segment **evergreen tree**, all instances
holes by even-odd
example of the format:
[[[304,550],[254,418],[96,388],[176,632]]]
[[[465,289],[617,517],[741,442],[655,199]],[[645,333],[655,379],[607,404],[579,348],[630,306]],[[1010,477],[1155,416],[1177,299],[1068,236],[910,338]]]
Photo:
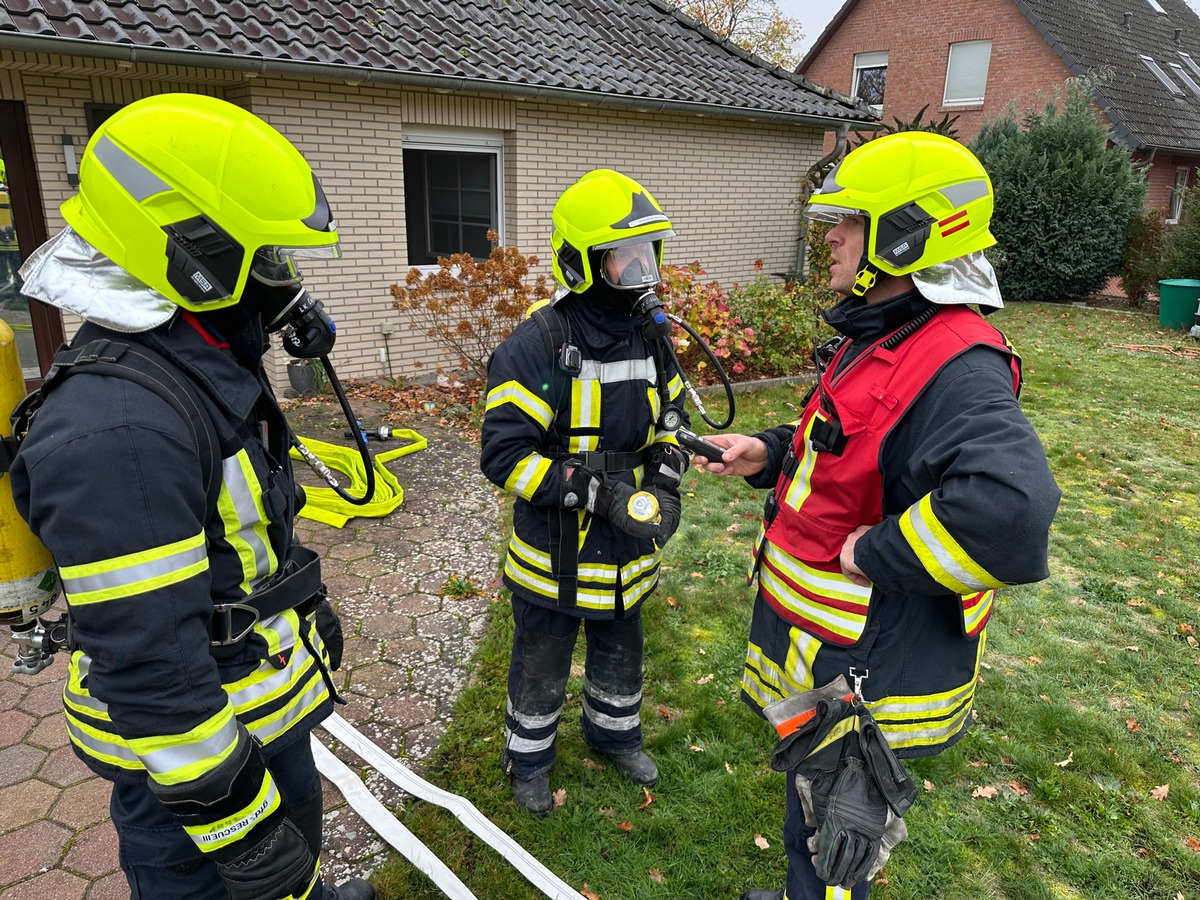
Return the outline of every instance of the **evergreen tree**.
[[[1091,104],[1091,81],[1072,79],[1067,82],[1065,96],[1025,113],[1019,126],[1014,109],[984,125],[972,148],[992,178],[996,204],[991,226],[1006,262],[998,274],[1005,299],[1030,300],[1086,296],[1100,290],[1111,276],[1122,272],[1123,253],[1131,221],[1142,205],[1146,191],[1142,173],[1134,169],[1129,151],[1118,145],[1108,146],[1108,130]]]

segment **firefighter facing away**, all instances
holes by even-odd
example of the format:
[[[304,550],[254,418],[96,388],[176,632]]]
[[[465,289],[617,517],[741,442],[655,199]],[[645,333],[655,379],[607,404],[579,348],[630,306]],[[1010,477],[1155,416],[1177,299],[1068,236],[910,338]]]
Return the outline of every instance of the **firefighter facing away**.
[[[66,378],[45,396],[11,469],[16,507],[55,558],[72,621],[73,647],[63,701],[73,749],[91,769],[112,782],[111,814],[119,839],[119,858],[134,898],[370,900],[376,893],[364,879],[324,886],[318,870],[323,808],[308,734],[332,710],[329,669],[340,655],[340,633],[324,595],[317,556],[295,540],[292,521],[303,500],[288,459],[290,432],[262,370],[267,330],[290,318],[304,292],[298,258],[339,255],[336,226],[320,184],[296,147],[261,119],[224,101],[199,95],[167,94],[131,103],[97,128],[81,159],[79,192],[61,207],[68,226],[34,253],[23,269],[25,293],[84,318],[72,347],[122,367],[136,346],[156,354],[194,393],[216,432],[208,467],[219,475],[206,484],[204,453],[183,415],[164,396],[129,378],[97,374]]]
[[[751,436],[728,434],[709,437],[725,450],[720,460],[695,459],[697,465],[718,476],[742,475],[751,486],[770,490],[754,555],[757,590],[741,687],[743,700],[775,726],[780,738],[770,764],[788,773],[784,841],[789,861],[786,890],[748,890],[741,900],[863,898],[894,845],[907,834],[902,817],[918,793],[898,759],[934,755],[962,738],[967,726],[996,589],[1046,578],[1048,532],[1060,497],[1038,437],[1019,407],[1020,360],[1005,339],[971,304],[988,313],[1002,305],[993,270],[981,251],[995,243],[989,229],[994,194],[986,171],[965,146],[936,134],[910,132],[877,138],[858,147],[831,171],[807,208],[808,218],[834,223],[826,238],[832,253],[830,284],[845,298],[823,315],[839,335],[817,351],[818,380],[796,421]]]
[[[640,605],[656,588],[662,548],[677,528],[681,513],[679,483],[689,459],[663,421],[677,425],[682,415],[682,382],[668,373],[663,341],[668,323],[655,296],[665,239],[673,235],[670,221],[652,195],[631,178],[603,168],[587,173],[561,194],[553,209],[552,269],[560,286],[547,306],[531,314],[496,350],[490,358],[480,468],[491,481],[516,495],[513,526],[503,576],[511,595],[515,628],[510,665],[502,763],[518,804],[538,815],[551,810],[550,773],[573,649],[582,622],[586,642],[581,724],[584,740],[632,782],[648,786],[657,782],[658,768],[643,749],[639,715],[642,697],[643,634]]]

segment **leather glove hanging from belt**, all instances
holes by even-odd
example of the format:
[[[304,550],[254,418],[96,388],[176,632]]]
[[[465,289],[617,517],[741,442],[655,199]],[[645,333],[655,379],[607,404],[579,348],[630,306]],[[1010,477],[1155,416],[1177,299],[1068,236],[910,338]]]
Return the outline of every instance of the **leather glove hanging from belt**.
[[[817,828],[817,835],[810,843],[816,873],[826,884],[848,886],[872,878],[886,861],[893,846],[908,835],[901,818],[917,797],[916,788],[888,745],[877,724],[859,698],[851,690],[843,676],[826,686],[769,704],[764,712],[783,738],[772,753],[771,767],[778,771],[794,770],[796,786],[808,826]]]
[[[283,812],[283,798],[261,758],[257,744],[239,722],[237,743],[232,753],[221,763],[195,779],[177,784],[159,784],[152,776],[149,787],[180,823],[205,856],[214,861],[232,900],[301,900],[309,895],[318,881],[319,865],[300,830]]]

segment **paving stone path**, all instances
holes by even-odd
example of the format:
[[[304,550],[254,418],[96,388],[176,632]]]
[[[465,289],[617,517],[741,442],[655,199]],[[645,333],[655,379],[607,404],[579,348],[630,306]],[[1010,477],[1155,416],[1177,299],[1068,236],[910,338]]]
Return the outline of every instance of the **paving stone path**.
[[[339,611],[347,638],[343,666],[334,678],[348,703],[337,711],[390,754],[419,772],[440,740],[467,677],[471,656],[484,628],[489,594],[457,600],[442,590],[450,579],[468,579],[482,588],[495,577],[498,507],[495,492],[478,471],[476,446],[436,427],[416,424],[429,446],[387,464],[405,491],[404,503],[384,519],[355,518],[341,530],[300,518],[297,528],[303,541],[321,553],[324,578]],[[65,657],[35,676],[12,675],[8,634],[0,634],[0,899],[9,900],[106,900],[129,897],[128,887],[118,867],[115,834],[108,816],[108,783],[92,775],[69,748],[60,701]],[[369,874],[387,859],[386,847],[327,783],[323,869],[334,882]],[[365,784],[394,811],[402,809],[404,796],[390,784],[369,771]],[[376,424],[381,407],[354,405],[365,428]],[[338,757],[358,771],[364,764],[350,752],[339,748]],[[295,426],[298,433],[331,437],[305,428],[303,420]]]

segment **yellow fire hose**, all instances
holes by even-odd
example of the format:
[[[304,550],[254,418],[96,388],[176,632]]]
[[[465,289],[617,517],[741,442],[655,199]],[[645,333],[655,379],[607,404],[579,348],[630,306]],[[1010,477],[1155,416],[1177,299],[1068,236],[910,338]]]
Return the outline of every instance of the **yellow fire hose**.
[[[425,438],[413,430],[397,428],[391,431],[395,437],[411,441],[408,445],[372,455],[375,475],[375,494],[367,504],[356,505],[345,501],[330,487],[305,487],[307,502],[299,514],[303,517],[339,528],[356,516],[382,517],[388,515],[403,502],[404,492],[395,476],[386,468],[383,463],[426,448],[427,442]],[[303,438],[302,443],[322,462],[331,469],[346,475],[350,482],[346,489],[360,496],[366,489],[367,473],[360,453],[356,447],[346,447],[311,438]],[[302,459],[301,454],[293,447],[289,453],[293,459]]]

